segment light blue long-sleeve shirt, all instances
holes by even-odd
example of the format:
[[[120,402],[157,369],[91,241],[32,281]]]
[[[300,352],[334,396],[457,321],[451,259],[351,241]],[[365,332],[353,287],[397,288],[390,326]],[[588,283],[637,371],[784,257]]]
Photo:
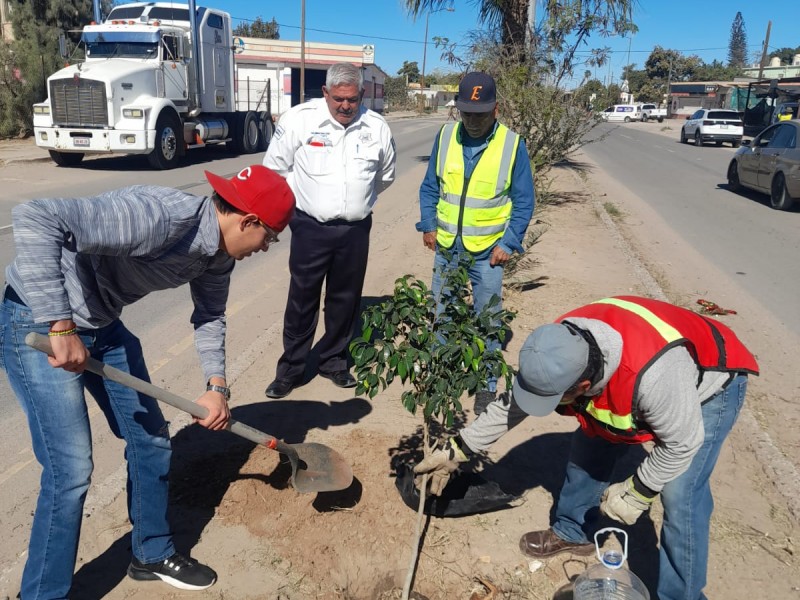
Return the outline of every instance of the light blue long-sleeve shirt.
[[[124,307],[154,291],[173,288],[189,282],[194,308],[191,320],[195,328],[195,342],[205,377],[225,377],[225,311],[234,259],[219,249],[220,233],[215,208],[210,198],[191,195],[174,189],[155,186],[131,186],[87,198],[71,199],[40,199],[16,206],[11,213],[17,254],[14,262],[6,268],[6,280],[32,311],[34,322],[41,323],[70,318],[81,328],[100,328],[118,319]]]
[[[509,223],[503,235],[497,243],[501,249],[510,254],[514,251],[523,252],[522,242],[533,213],[535,201],[532,172],[528,155],[524,140],[520,139],[512,173],[510,195],[512,207]],[[437,230],[436,207],[440,198],[440,186],[436,172],[436,158],[439,146],[439,135],[437,134],[430,157],[426,174],[420,188],[420,206],[421,220],[416,225],[416,230],[424,233]],[[463,148],[465,177],[469,178],[497,128],[496,121],[491,131],[482,138],[470,138],[459,123],[458,138]]]

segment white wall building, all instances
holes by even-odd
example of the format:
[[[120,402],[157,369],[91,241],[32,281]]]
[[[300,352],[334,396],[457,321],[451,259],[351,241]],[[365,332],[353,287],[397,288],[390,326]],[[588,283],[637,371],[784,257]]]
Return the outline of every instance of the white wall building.
[[[239,110],[266,110],[268,100],[273,114],[279,114],[302,101],[322,96],[322,91],[328,67],[338,62],[347,62],[361,67],[364,77],[365,90],[363,104],[368,108],[382,113],[384,106],[384,83],[387,75],[374,62],[374,45],[353,45],[331,44],[305,41],[305,99],[300,99],[300,41],[275,40],[247,37],[235,37],[234,42],[236,49],[235,61],[237,66]]]

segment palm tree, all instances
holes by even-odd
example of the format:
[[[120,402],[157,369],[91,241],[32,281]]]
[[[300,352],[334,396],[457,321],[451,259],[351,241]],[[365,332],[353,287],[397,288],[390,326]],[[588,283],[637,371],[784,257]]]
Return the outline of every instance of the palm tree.
[[[480,23],[492,28],[500,26],[502,45],[507,49],[524,44],[528,30],[529,2],[533,1],[542,6],[544,19],[551,20],[566,18],[574,24],[573,28],[580,33],[590,30],[595,30],[607,35],[624,33],[632,28],[632,13],[637,0],[471,0],[478,5]],[[454,0],[404,0],[408,13],[415,18],[423,15],[428,11],[432,12],[452,5]]]

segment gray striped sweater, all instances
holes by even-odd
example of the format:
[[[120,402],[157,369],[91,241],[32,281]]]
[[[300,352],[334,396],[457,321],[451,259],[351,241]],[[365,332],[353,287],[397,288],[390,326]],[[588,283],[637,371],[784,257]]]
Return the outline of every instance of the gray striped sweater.
[[[123,308],[154,291],[172,288],[189,283],[194,309],[191,320],[195,328],[195,342],[205,377],[225,377],[225,310],[234,260],[219,249],[220,235],[216,212],[210,198],[194,196],[174,189],[155,186],[131,186],[87,198],[71,199],[40,199],[16,206],[11,212],[17,256],[6,270],[6,280],[30,308],[37,323],[70,318],[81,328],[100,328],[119,318]]]

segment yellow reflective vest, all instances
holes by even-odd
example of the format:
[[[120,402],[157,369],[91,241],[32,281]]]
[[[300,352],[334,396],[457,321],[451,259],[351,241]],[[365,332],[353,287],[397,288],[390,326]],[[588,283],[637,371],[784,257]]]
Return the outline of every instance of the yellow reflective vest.
[[[512,206],[510,196],[511,178],[519,143],[519,136],[500,123],[482,153],[470,177],[466,179],[462,144],[459,137],[460,122],[444,125],[440,133],[436,169],[440,187],[440,197],[437,206],[437,242],[444,248],[451,248],[456,237],[460,235],[465,248],[474,253],[486,250],[502,237],[510,218]]]

